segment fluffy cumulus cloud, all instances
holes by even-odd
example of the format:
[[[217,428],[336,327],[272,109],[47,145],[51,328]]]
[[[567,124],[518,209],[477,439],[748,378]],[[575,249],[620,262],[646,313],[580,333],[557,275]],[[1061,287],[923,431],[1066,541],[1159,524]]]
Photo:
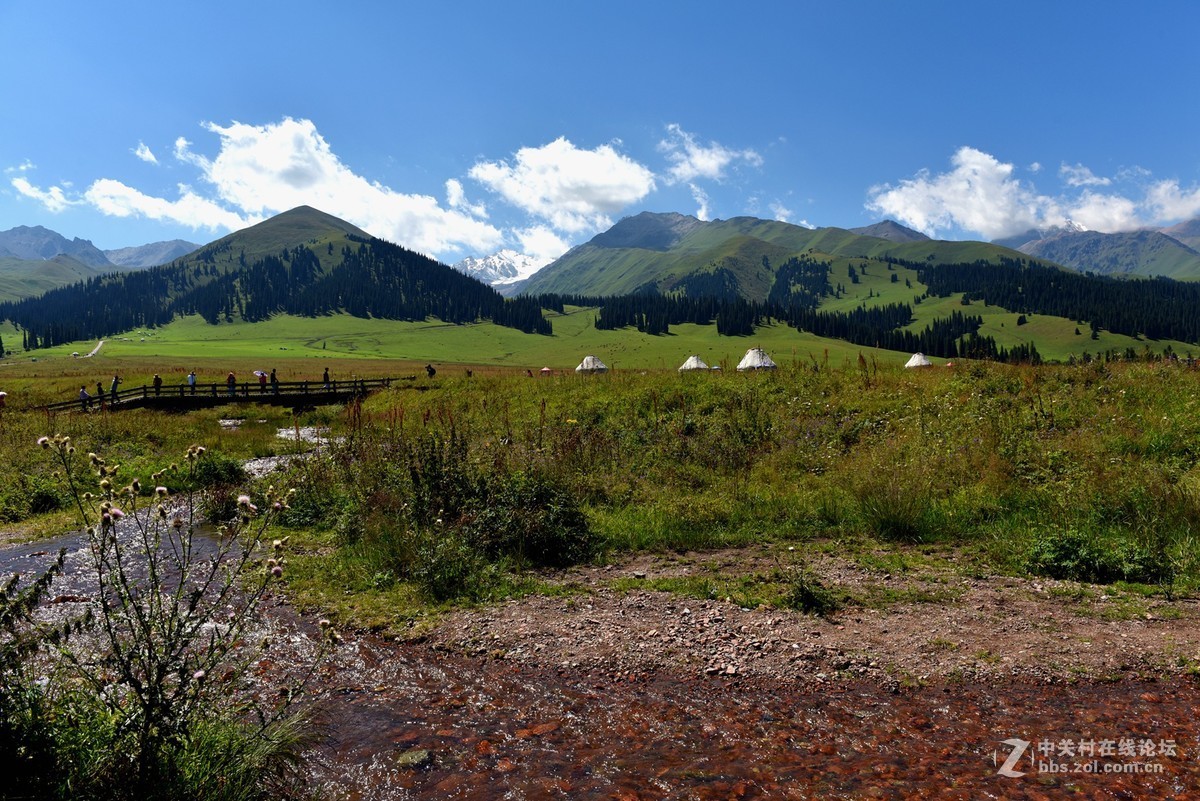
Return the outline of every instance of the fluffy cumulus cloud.
[[[545,266],[565,253],[571,247],[567,241],[545,225],[535,225],[530,227],[518,230],[514,232],[522,252],[531,258],[537,266]]]
[[[725,178],[728,171],[733,165],[742,164],[758,167],[763,163],[762,157],[755,151],[750,149],[740,150],[732,149],[715,142],[701,144],[694,135],[677,124],[668,124],[667,137],[659,142],[658,148],[670,163],[665,177],[669,184],[692,183],[699,179],[719,181]]]
[[[193,144],[181,136],[175,143],[174,157],[199,171],[198,188],[180,186],[178,198],[153,196],[113,178],[96,179],[83,193],[71,193],[68,185],[40,189],[21,176],[11,180],[17,191],[54,211],[85,203],[107,215],[123,217],[137,216],[176,223],[198,229],[233,230],[300,205],[311,205],[356,224],[371,233],[414,249],[439,256],[495,249],[505,240],[501,230],[482,219],[484,208],[467,203],[460,183],[447,184],[448,209],[432,196],[402,193],[357,175],[340,160],[310,120],[286,118],[279,122],[263,125],[205,123],[204,129],[218,138],[219,150],[212,159],[193,150]],[[134,153],[144,161],[157,161],[143,142]]]
[[[244,213],[261,216],[281,212],[300,205],[310,205],[352,222],[371,233],[436,256],[497,248],[503,238],[499,229],[463,210],[443,208],[433,196],[401,193],[356,174],[338,158],[310,120],[286,118],[278,123],[258,126],[234,122],[227,126],[208,123],[204,128],[220,137],[220,152],[212,160],[194,152],[186,141],[177,142],[176,157],[196,166],[221,202]]]
[[[872,187],[866,208],[887,215],[933,236],[955,229],[993,239],[1035,228],[1046,228],[1072,221],[1090,230],[1105,232],[1127,231],[1148,226],[1164,225],[1200,215],[1200,187],[1183,188],[1177,180],[1152,181],[1150,173],[1141,167],[1122,168],[1112,178],[1099,176],[1083,164],[1061,164],[1058,175],[1064,190],[1054,195],[1043,194],[1014,175],[1013,165],[1001,162],[992,155],[966,146],[954,153],[950,170],[936,175],[927,170],[897,184]]]
[[[1010,235],[1041,225],[1052,202],[1013,176],[1013,165],[1001,162],[991,155],[970,147],[961,147],[952,158],[952,170],[936,175],[924,169],[913,178],[902,180],[899,184],[872,187],[867,208],[891,217],[932,236],[956,227],[979,233],[989,239]]]
[[[572,234],[605,228],[612,224],[611,215],[644,198],[655,188],[655,178],[650,170],[607,144],[591,149],[577,147],[563,136],[543,146],[520,148],[511,161],[486,161],[475,164],[469,171],[469,176],[497,194],[507,202],[547,224],[558,232]]]
[[[1200,216],[1200,187],[1194,186],[1189,189],[1183,189],[1176,180],[1164,180],[1152,184],[1147,193],[1147,204],[1156,218],[1170,221],[1194,218]]]

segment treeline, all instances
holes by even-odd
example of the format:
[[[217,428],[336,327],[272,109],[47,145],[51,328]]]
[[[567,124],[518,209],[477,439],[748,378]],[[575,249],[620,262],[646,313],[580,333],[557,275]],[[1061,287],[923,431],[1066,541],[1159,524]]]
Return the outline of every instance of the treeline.
[[[41,297],[0,304],[0,319],[9,319],[24,330],[27,348],[48,347],[73,341],[97,338],[136,328],[164,326],[180,315],[198,314],[211,324],[239,319],[254,323],[282,313],[314,317],[341,312],[357,317],[421,321],[431,316],[456,325],[485,319],[529,333],[549,334],[553,332],[536,298],[523,297],[506,300],[493,289],[426,257],[385,241],[355,239],[341,251],[339,265],[327,270],[315,252],[301,245],[247,264],[244,254],[222,270],[205,250],[197,262],[177,263],[140,272],[101,277],[46,293]]]
[[[961,291],[970,300],[1000,306],[1012,312],[1045,314],[1075,320],[1113,333],[1157,339],[1172,339],[1191,343],[1200,342],[1200,284],[1160,277],[1148,279],[1122,278],[1070,272],[1034,262],[1016,259],[1001,259],[999,263],[925,264],[893,261],[916,270],[932,295],[944,296]]]
[[[806,255],[790,259],[776,270],[775,280],[765,303],[757,303],[722,292],[717,296],[695,296],[691,293],[662,295],[649,291],[618,297],[548,295],[539,297],[542,306],[562,312],[565,305],[599,307],[594,326],[607,331],[631,326],[644,333],[660,335],[669,333],[670,326],[686,323],[705,325],[716,323],[720,335],[751,335],[756,327],[776,320],[819,336],[840,339],[859,345],[909,352],[921,352],[941,358],[973,358],[1012,362],[1041,362],[1040,355],[1032,344],[1006,348],[998,346],[994,338],[978,334],[983,318],[956,311],[934,321],[920,331],[904,330],[913,320],[912,307],[906,304],[862,307],[846,312],[818,311],[821,300],[837,291],[829,283],[830,264]],[[704,281],[726,290],[729,280],[718,271]]]

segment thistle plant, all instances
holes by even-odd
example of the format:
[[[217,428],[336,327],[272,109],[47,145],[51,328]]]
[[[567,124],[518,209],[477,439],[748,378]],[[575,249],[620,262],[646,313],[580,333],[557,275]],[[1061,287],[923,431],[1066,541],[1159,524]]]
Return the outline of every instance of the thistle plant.
[[[96,581],[94,602],[95,633],[91,647],[62,647],[61,656],[115,724],[114,733],[128,762],[115,770],[147,794],[171,784],[177,755],[186,751],[195,732],[213,723],[235,722],[249,739],[271,739],[273,728],[286,725],[299,684],[276,688],[263,700],[252,691],[250,668],[270,643],[256,635],[259,605],[270,588],[284,577],[287,539],[266,539],[272,520],[288,508],[288,494],[268,487],[261,508],[247,496],[240,496],[233,519],[219,522],[215,537],[198,535],[200,494],[193,476],[206,451],[203,447],[189,447],[182,466],[174,465],[150,477],[155,490],[145,495],[137,478],[124,485],[118,478],[120,468],[94,453],[87,454],[87,468],[96,479],[96,491],[83,491],[78,454],[69,437],[57,436],[38,440],[57,463],[86,532],[87,556]],[[321,627],[322,640],[330,644],[337,638],[331,627]],[[166,482],[190,488],[176,495],[167,490]],[[168,470],[178,474],[173,482],[163,480]]]

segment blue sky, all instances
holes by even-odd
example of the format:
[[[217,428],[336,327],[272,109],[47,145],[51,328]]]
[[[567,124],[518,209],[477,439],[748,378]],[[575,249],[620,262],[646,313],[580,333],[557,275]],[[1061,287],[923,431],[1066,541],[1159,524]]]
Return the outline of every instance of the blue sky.
[[[743,4],[704,2],[355,2],[77,2],[6,0],[0,4],[0,229],[39,224],[108,249],[179,237],[203,243],[296,205],[311,204],[380,236],[448,261],[510,249],[547,261],[626,216],[645,210],[682,212],[710,219],[752,215],[805,225],[855,227],[888,217],[942,238],[990,239],[1068,220],[1106,232],[1200,217],[1200,109],[1194,84],[1200,75],[1200,4],[1189,2],[806,2]]]

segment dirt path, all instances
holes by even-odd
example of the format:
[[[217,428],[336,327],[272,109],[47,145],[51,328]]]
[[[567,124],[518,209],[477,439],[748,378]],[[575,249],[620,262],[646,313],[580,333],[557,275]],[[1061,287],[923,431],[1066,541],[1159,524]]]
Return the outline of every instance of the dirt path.
[[[810,684],[862,677],[889,687],[943,681],[1018,679],[1043,683],[1187,675],[1200,668],[1200,604],[1191,599],[1172,603],[1069,582],[1002,577],[970,578],[946,569],[898,575],[867,570],[841,559],[820,558],[810,564],[823,583],[869,598],[884,598],[877,607],[848,606],[825,619],[784,610],[742,608],[723,599],[697,600],[637,587],[663,577],[732,576],[771,569],[773,555],[743,551],[675,557],[643,556],[615,567],[576,569],[558,578],[582,591],[567,597],[535,596],[488,609],[461,611],[449,616],[430,639],[446,650],[544,665],[576,667],[618,675],[666,670],[689,676],[742,675]],[[631,589],[616,592],[610,586],[621,577]]]
[[[555,578],[575,588],[572,596],[540,596],[450,615],[421,643],[387,643],[369,635],[353,635],[326,668],[324,702],[331,738],[314,762],[314,781],[349,798],[613,798],[622,799],[833,798],[1200,798],[1196,709],[1200,691],[1190,672],[1200,657],[1200,612],[1194,602],[1167,604],[1107,596],[1102,588],[1007,578],[973,578],[927,570],[896,576],[827,557],[813,563],[823,580],[866,594],[926,600],[847,608],[829,620],[773,609],[745,609],[722,600],[688,600],[671,593],[612,586],[692,574],[754,572],[773,564],[772,554],[739,551],[672,557],[641,556],[615,566],[572,570]],[[1003,775],[1016,743],[1027,743]]]

